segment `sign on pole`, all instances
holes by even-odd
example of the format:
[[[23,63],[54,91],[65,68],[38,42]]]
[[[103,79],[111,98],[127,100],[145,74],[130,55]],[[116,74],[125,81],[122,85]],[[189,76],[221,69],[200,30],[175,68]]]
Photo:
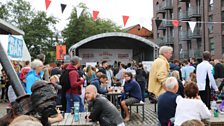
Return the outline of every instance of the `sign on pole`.
[[[64,56],[66,55],[66,45],[59,45],[57,46],[56,47],[56,60],[64,60]]]

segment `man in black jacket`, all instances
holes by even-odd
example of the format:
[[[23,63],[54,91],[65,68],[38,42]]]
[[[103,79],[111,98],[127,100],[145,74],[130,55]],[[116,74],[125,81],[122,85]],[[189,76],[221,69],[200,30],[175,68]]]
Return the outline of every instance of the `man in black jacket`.
[[[90,85],[88,86],[87,86],[85,95],[86,99],[88,102],[92,102],[92,108],[91,113],[89,117],[92,121],[99,121],[100,125],[101,126],[125,126],[123,122],[123,120],[119,112],[115,106],[109,101],[105,98],[101,96],[97,95],[97,90],[95,86],[94,85]]]

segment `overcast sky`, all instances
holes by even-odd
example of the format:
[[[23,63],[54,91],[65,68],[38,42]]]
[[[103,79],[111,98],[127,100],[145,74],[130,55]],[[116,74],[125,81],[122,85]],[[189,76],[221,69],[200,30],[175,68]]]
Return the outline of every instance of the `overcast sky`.
[[[105,18],[110,19],[120,26],[124,27],[123,26],[123,22],[122,15],[125,15],[130,16],[128,21],[126,25],[126,27],[132,26],[138,24],[140,24],[145,27],[151,30],[151,20],[153,16],[153,0],[52,0],[52,1],[47,11],[46,11],[45,6],[45,0],[28,0],[31,4],[36,10],[40,10],[48,12],[47,13],[48,15],[52,15],[60,19],[59,25],[58,23],[56,27],[59,31],[63,29],[69,21],[65,20],[70,16],[71,11],[73,7],[78,5],[80,3],[85,3],[92,13],[93,10],[99,11],[99,17],[101,18]],[[67,4],[67,6],[63,14],[62,15],[61,10],[60,3]]]

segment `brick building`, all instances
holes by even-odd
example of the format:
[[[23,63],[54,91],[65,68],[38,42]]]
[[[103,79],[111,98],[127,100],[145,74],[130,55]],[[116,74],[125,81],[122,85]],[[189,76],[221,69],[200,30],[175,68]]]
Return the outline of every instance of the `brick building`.
[[[206,50],[210,51],[215,58],[221,58],[224,52],[224,24],[219,22],[224,22],[224,0],[153,0],[154,15],[155,19],[163,19],[161,25],[157,28],[154,20],[153,23],[153,29],[155,42],[159,45],[169,45],[174,47],[174,58],[181,58],[179,59],[194,57],[198,59],[202,58],[202,51]],[[195,28],[193,32],[191,31],[189,26],[188,21],[198,21]],[[180,22],[179,27],[174,27],[170,20],[179,20]],[[218,22],[216,23],[207,23],[209,22]]]
[[[136,35],[143,37],[147,39],[152,39],[153,37],[153,32],[144,27],[141,27],[140,24],[136,24],[138,25],[131,26],[125,29],[124,30],[128,33]]]

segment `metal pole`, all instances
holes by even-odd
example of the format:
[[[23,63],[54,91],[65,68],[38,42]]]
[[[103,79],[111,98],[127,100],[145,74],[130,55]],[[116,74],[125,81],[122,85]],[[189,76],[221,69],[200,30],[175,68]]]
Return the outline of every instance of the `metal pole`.
[[[0,44],[0,62],[2,65],[6,73],[10,80],[12,87],[14,90],[17,97],[22,96],[26,94],[23,87],[22,86],[21,82],[18,77],[8,57],[1,43]]]

